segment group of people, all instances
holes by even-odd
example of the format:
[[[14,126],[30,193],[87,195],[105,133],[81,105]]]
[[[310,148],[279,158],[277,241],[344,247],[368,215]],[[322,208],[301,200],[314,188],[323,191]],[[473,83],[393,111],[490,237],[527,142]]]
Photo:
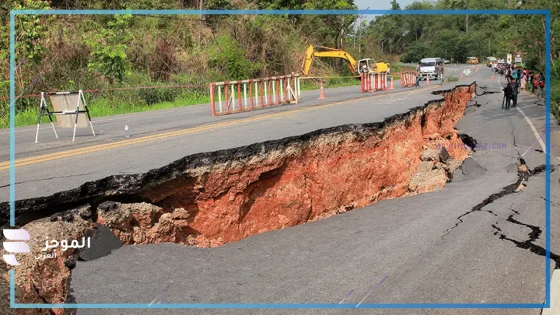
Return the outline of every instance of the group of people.
[[[507,65],[505,71],[505,76],[508,84],[503,88],[504,96],[502,107],[509,111],[510,103],[513,107],[517,107],[517,98],[520,91],[526,88],[528,83],[531,89],[531,93],[534,94],[537,92],[537,97],[540,99],[544,97],[545,78],[543,72],[537,73],[526,68],[516,67],[512,65]]]
[[[436,80],[437,80],[439,85],[443,85],[444,79],[444,66],[443,62],[440,62],[436,64],[435,68]],[[421,69],[421,62],[419,62],[416,68],[416,82],[415,87],[420,87],[420,81],[422,76]]]

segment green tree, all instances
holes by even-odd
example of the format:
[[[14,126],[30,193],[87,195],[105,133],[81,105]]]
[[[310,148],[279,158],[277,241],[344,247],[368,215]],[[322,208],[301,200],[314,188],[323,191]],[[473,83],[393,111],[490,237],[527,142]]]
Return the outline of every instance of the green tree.
[[[322,15],[318,16],[311,16],[306,19],[307,21],[304,25],[304,30],[316,38],[324,38],[324,44],[328,46],[333,46],[337,48],[341,48],[341,44],[340,41],[346,34],[351,33],[351,28],[358,17],[357,15]],[[316,10],[356,10],[357,7],[352,0],[310,0],[303,5],[303,9]]]
[[[221,35],[216,39],[215,46],[210,49],[210,65],[214,68],[221,72],[221,73],[226,79],[239,80],[251,78],[259,69],[259,65],[253,63],[245,57],[245,53],[234,39],[228,35]]]
[[[45,23],[50,19],[36,15],[18,15],[16,18],[16,63],[25,58],[25,59],[32,62],[39,62],[45,51],[42,41],[45,37],[47,32],[47,26]],[[49,9],[49,5],[47,1],[41,0],[25,0],[21,1],[11,0],[0,4],[0,59],[5,60],[9,60],[9,11],[13,9],[30,9],[45,10]]]
[[[129,29],[130,24],[132,20],[132,15],[116,15],[108,21],[105,26],[101,27],[92,37],[85,40],[85,44],[91,48],[90,58],[88,66],[90,70],[99,72],[107,78],[110,84],[113,84],[115,81],[122,82],[126,74],[129,67],[129,62],[127,54],[128,45],[133,38],[132,34]]]

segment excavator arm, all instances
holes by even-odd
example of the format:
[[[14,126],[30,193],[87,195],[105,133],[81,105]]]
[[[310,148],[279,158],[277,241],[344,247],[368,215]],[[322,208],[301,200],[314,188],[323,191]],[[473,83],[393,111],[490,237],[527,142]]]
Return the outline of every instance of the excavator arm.
[[[307,49],[305,58],[303,62],[302,69],[302,74],[306,76],[308,75],[311,65],[313,61],[314,57],[320,57],[341,58],[346,60],[349,68],[354,75],[359,75],[357,61],[348,53],[342,50],[330,48],[319,46],[310,45]]]

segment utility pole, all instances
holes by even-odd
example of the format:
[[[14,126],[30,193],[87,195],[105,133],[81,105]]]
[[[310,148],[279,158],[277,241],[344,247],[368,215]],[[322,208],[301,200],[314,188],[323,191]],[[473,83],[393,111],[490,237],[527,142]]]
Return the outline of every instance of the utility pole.
[[[358,27],[359,35],[358,39],[359,51],[360,56],[361,54],[361,41],[362,33],[361,22],[363,18],[367,18],[366,17],[365,15],[359,15],[358,18]],[[368,7],[364,10],[368,11],[370,7]]]
[[[469,27],[468,22],[469,15],[467,13],[466,18],[466,33],[468,34]],[[467,0],[466,10],[470,10],[469,9],[470,0]]]
[[[201,45],[202,33],[202,25],[203,19],[202,12],[200,16],[199,33],[199,45]],[[202,10],[203,4],[203,0],[199,0],[199,8],[201,12]]]

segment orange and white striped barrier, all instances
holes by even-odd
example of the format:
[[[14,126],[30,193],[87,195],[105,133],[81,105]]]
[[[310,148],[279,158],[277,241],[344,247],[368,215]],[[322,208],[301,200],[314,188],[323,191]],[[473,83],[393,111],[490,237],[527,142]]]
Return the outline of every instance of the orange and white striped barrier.
[[[402,72],[401,75],[401,81],[400,79],[401,87],[415,86],[414,85],[416,84],[416,80],[417,76],[416,72]]]
[[[383,91],[387,89],[387,73],[369,73],[367,74],[361,74],[361,78],[362,82],[361,87],[362,93],[368,92]]]
[[[209,83],[211,104],[211,110],[213,116],[249,111],[275,105],[297,103],[301,96],[300,83],[300,79],[298,74],[247,80],[219,82]]]

